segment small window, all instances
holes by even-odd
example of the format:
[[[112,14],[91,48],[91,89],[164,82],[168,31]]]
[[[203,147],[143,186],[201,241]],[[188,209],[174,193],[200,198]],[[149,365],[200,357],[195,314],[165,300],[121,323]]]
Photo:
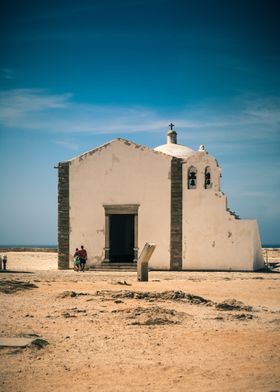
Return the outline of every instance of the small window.
[[[188,189],[196,189],[197,183],[197,171],[195,167],[190,167],[188,173]]]
[[[210,167],[206,167],[205,170],[205,183],[204,185],[205,189],[210,189],[212,186],[211,175],[211,171]]]

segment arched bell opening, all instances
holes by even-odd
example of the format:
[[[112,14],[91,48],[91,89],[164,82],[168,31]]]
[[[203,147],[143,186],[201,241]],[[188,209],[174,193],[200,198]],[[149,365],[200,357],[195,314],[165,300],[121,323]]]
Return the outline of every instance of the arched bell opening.
[[[193,166],[189,168],[188,173],[188,189],[196,189],[197,185],[197,169]]]
[[[204,187],[205,189],[209,189],[212,188],[212,181],[211,174],[211,170],[209,166],[208,165],[205,169]]]

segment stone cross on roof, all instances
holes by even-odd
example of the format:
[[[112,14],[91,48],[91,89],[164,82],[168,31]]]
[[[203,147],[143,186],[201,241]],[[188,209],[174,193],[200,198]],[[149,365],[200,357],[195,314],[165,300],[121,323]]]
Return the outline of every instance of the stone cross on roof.
[[[176,125],[171,122],[169,125],[170,129],[173,130],[173,127]]]

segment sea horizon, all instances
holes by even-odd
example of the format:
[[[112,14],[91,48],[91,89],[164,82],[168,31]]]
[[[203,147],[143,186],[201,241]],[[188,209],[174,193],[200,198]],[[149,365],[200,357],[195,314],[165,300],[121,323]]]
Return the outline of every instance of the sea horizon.
[[[58,245],[56,244],[50,244],[46,245],[38,244],[40,245],[34,244],[7,244],[9,245],[5,244],[4,245],[0,244],[0,249],[3,248],[58,248]]]
[[[43,248],[56,249],[58,248],[58,244],[49,244],[45,245],[41,244],[3,244],[5,245],[0,244],[0,249],[7,248]],[[280,248],[280,244],[262,244],[262,248]]]

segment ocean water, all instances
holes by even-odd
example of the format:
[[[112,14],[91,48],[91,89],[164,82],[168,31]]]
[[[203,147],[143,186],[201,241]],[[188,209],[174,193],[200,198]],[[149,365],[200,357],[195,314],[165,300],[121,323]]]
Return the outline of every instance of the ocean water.
[[[54,244],[52,245],[41,245],[43,244],[38,245],[36,244],[32,245],[28,244],[29,245],[23,244],[7,244],[9,245],[3,244],[5,245],[0,245],[0,249],[3,248],[47,248],[51,249],[55,248],[55,249],[59,246]]]

